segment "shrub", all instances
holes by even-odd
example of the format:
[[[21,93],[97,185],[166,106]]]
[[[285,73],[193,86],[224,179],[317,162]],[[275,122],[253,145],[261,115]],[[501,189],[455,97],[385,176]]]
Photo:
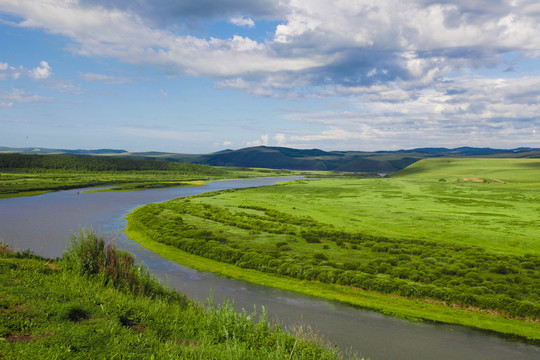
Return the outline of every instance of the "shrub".
[[[313,256],[314,259],[325,261],[329,259],[328,258],[325,254],[319,253],[315,253]]]
[[[94,275],[102,277],[103,281],[121,289],[141,295],[158,296],[165,296],[174,298],[186,302],[185,296],[181,295],[175,291],[163,287],[159,281],[150,274],[149,269],[140,265],[135,265],[135,259],[133,255],[126,251],[118,250],[112,242],[106,243],[105,238],[101,235],[96,234],[90,229],[81,229],[78,235],[71,234],[71,243],[64,252],[62,257],[67,269],[73,271],[78,274],[89,276]]]

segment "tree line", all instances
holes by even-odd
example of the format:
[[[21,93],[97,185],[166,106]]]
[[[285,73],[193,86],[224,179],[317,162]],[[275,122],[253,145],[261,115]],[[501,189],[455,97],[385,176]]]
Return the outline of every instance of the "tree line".
[[[228,174],[227,170],[206,165],[186,163],[146,160],[135,160],[104,157],[77,156],[57,155],[37,155],[15,154],[0,154],[0,170],[5,171],[23,170],[33,172],[62,170],[63,171],[88,172],[119,172],[142,171],[167,172],[173,172],[194,174],[213,175],[217,176]]]

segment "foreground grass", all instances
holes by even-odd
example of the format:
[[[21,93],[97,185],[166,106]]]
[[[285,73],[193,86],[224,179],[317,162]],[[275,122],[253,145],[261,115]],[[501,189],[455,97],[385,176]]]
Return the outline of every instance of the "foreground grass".
[[[144,269],[129,263],[129,254],[113,251],[106,244],[102,249],[103,259],[92,263],[86,250],[99,248],[99,242],[87,243],[93,236],[83,235],[84,241],[77,244],[78,251],[72,251],[58,262],[13,252],[0,246],[0,357],[8,359],[75,358],[110,359],[114,358],[153,359],[171,358],[194,359],[339,359],[337,353],[325,349],[319,341],[298,329],[297,337],[287,334],[276,325],[269,325],[264,309],[258,314],[237,314],[230,305],[216,306],[210,303],[206,307],[193,302],[175,292],[164,288],[145,273]],[[114,276],[124,272],[123,279]],[[109,269],[99,269],[100,263]]]
[[[304,180],[272,187],[225,191],[150,205],[137,210],[129,216],[129,235],[152,250],[181,263],[227,276],[345,302],[396,316],[458,324],[516,336],[538,342],[540,335],[538,331],[540,275],[540,225],[538,221],[540,178],[532,176],[538,173],[539,160],[472,160],[437,159],[420,162],[391,179],[340,179]],[[185,253],[177,252],[174,247],[205,258],[193,264]]]

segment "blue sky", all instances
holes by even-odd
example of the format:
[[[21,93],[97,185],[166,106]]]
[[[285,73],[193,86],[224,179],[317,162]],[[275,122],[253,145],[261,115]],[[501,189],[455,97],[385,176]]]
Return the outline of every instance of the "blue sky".
[[[251,0],[0,0],[0,146],[99,149],[108,148],[142,151],[202,153],[260,145],[337,150],[391,150],[430,146],[458,147],[463,146],[507,148],[540,146],[540,3],[535,0],[480,0],[474,1],[398,0]]]

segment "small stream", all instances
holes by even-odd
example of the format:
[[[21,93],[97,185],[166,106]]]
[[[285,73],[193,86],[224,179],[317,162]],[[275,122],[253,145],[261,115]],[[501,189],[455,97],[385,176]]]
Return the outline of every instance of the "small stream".
[[[69,190],[28,197],[0,199],[0,240],[20,249],[30,249],[40,255],[53,258],[61,255],[66,246],[71,231],[77,231],[78,227],[90,227],[115,237],[117,245],[134,253],[139,261],[144,262],[154,274],[190,297],[203,302],[211,295],[217,304],[228,298],[239,309],[246,309],[247,313],[265,306],[271,320],[281,323],[285,328],[300,324],[308,326],[318,333],[332,346],[336,346],[345,354],[353,353],[373,360],[382,359],[458,359],[465,360],[540,359],[540,348],[532,345],[509,341],[493,335],[459,326],[414,322],[388,317],[369,311],[359,310],[347,305],[221,277],[176,264],[153,253],[128,239],[122,231],[126,225],[125,215],[135,208],[151,202],[159,202],[203,192],[227,189],[270,185],[278,181],[294,180],[293,177],[272,178],[220,181],[212,182],[203,187],[187,187],[111,193],[84,193],[84,189]]]

